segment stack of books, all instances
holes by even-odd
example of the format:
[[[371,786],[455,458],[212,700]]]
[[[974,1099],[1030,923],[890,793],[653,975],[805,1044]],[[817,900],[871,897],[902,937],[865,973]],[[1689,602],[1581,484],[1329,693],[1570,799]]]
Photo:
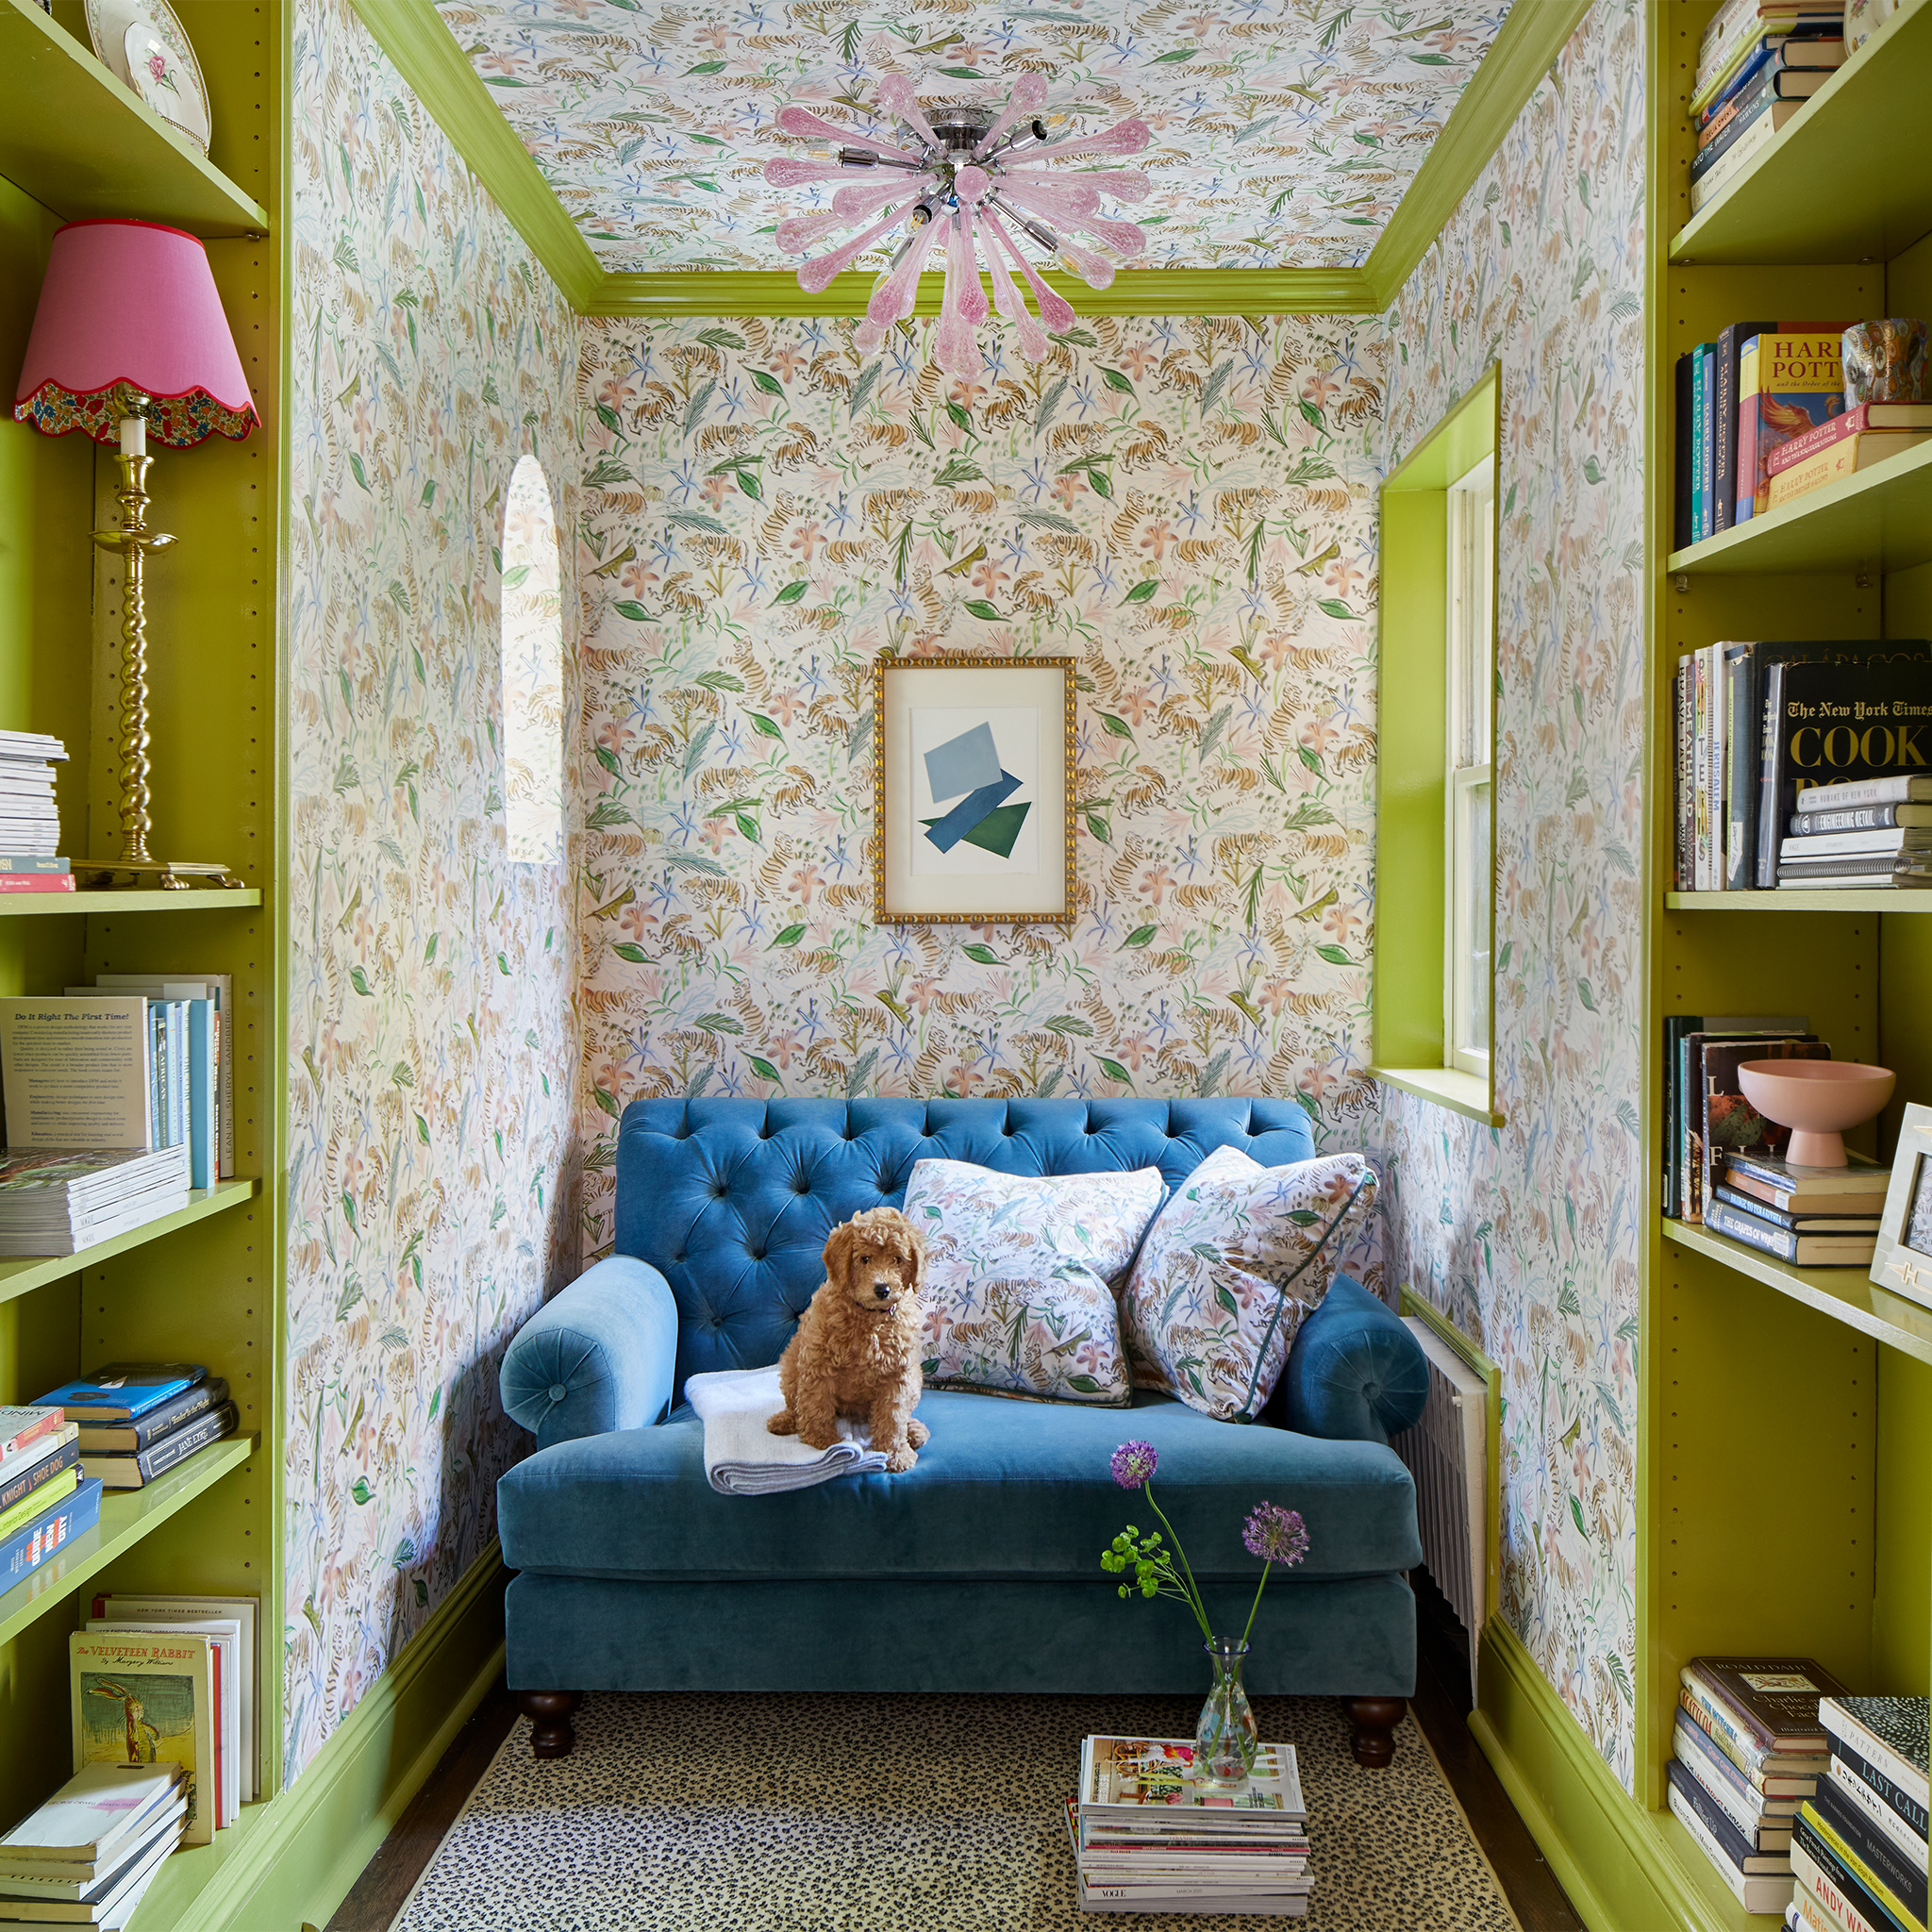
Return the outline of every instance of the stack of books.
[[[1790,1857],[1797,1890],[1785,1923],[1790,1932],[1923,1932],[1927,1917],[1927,1698],[1841,1695],[1824,1699],[1820,1716],[1830,1748],[1828,1774],[1803,1804],[1794,1822]]]
[[[1851,783],[1814,785],[1798,793],[1780,850],[1776,880],[1780,888],[1932,887],[1932,778],[1902,774]]]
[[[228,1400],[227,1384],[198,1364],[110,1363],[83,1380],[67,1383],[40,1398],[42,1404],[57,1405],[78,1429],[78,1445],[83,1475],[114,1490],[139,1488],[176,1466],[196,1451],[233,1433],[240,1420],[237,1407]]]
[[[1773,509],[1932,439],[1932,403],[1859,403],[1773,449],[1768,458],[1769,504]]]
[[[1781,1158],[1789,1142],[1790,1129],[1761,1117],[1742,1093],[1739,1067],[1749,1060],[1790,1058],[1830,1058],[1830,1047],[1809,1032],[1804,1016],[1715,1016],[1673,1013],[1664,1020],[1665,1166],[1664,1212],[1670,1217],[1698,1222],[1720,1176],[1716,1170],[1724,1156],[1748,1153]]]
[[[1846,1688],[1809,1657],[1707,1657],[1693,1659],[1682,1671],[1673,1757],[1667,1768],[1669,1807],[1747,1913],[1783,1913],[1793,1900],[1794,1813],[1816,1793],[1826,1772],[1826,1743],[1820,1718],[1820,1699]]]
[[[1247,1785],[1240,1793],[1201,1795],[1193,1782],[1193,1745],[1184,1740],[1091,1735],[1083,1741],[1078,1796],[1067,1801],[1067,1820],[1076,1865],[1077,1902],[1081,1910],[1305,1917],[1312,1886],[1306,1810],[1292,1745],[1262,1744]]]
[[[1848,1151],[1847,1168],[1815,1168],[1759,1154],[1721,1155],[1703,1219],[1709,1229],[1800,1267],[1846,1266],[1868,1270],[1874,1260],[1890,1171]]]
[[[1690,171],[1690,207],[1693,214],[1721,194],[1844,59],[1843,0],[1726,0],[1706,24],[1690,110],[1699,147]]]
[[[190,1205],[190,1156],[185,1144],[144,1153],[106,1150],[30,1150],[0,1154],[0,1256],[67,1256],[133,1230]]]
[[[68,756],[61,740],[39,733],[0,731],[0,892],[73,891],[75,886],[68,859],[58,856],[59,832],[53,764],[65,761]]]
[[[1919,818],[1931,817],[1932,785],[1917,763],[1932,732],[1932,643],[1902,639],[1880,643],[1722,641],[1679,658],[1675,682],[1675,884],[1683,891],[1932,885],[1932,842]]]
[[[103,1485],[81,1471],[77,1430],[57,1404],[0,1408],[0,1590],[12,1588],[46,1559],[97,1524]]]
[[[125,1925],[165,1857],[180,1843],[188,1805],[188,1787],[179,1762],[158,1761],[141,1765],[92,1763],[0,1840],[0,1918],[92,1927],[110,1932]]]

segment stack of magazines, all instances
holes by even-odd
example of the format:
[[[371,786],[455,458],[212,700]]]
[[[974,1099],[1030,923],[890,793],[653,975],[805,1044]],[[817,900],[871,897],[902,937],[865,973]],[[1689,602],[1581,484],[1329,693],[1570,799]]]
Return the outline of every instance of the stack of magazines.
[[[152,1151],[24,1149],[0,1155],[0,1257],[66,1256],[124,1234],[189,1206],[190,1149],[185,1143]]]
[[[1078,1797],[1066,1804],[1075,1860],[1078,1905],[1081,1910],[1299,1917],[1307,1915],[1311,1888],[1306,1810],[1292,1745],[1262,1744],[1247,1785],[1237,1793],[1201,1792],[1193,1782],[1193,1744],[1177,1740],[1090,1736],[1083,1742]]]
[[[94,1927],[108,1932],[125,1925],[165,1858],[180,1842],[188,1807],[188,1790],[181,1764],[164,1758],[138,1765],[91,1764],[0,1840],[0,1917]]]

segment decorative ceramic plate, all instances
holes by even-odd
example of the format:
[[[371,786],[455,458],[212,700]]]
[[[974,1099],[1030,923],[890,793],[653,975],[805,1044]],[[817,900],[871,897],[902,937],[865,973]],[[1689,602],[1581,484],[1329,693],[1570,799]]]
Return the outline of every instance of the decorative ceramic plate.
[[[166,0],[86,0],[86,13],[92,48],[104,66],[157,112],[206,152],[210,137],[210,112],[206,88],[189,39]]]

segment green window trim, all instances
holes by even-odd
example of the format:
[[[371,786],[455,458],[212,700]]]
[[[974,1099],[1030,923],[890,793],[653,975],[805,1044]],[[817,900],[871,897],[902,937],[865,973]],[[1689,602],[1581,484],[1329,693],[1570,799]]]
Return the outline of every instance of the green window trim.
[[[1492,1126],[1504,1124],[1494,1098],[1494,999],[1491,971],[1489,1074],[1479,1076],[1444,1065],[1448,614],[1448,493],[1452,484],[1499,449],[1501,396],[1500,367],[1493,363],[1384,483],[1381,493],[1382,569],[1377,684],[1380,711],[1375,846],[1376,909],[1370,1076]],[[1491,872],[1493,880],[1496,812],[1491,811]],[[1495,742],[1492,678],[1491,739]]]

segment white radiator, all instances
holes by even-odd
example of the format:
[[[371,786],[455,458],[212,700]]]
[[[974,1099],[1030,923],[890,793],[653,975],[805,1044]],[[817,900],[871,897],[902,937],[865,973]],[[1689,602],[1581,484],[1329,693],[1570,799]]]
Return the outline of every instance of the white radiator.
[[[1430,1361],[1429,1397],[1419,1424],[1392,1439],[1391,1446],[1412,1474],[1416,1493],[1420,1538],[1426,1568],[1468,1632],[1474,1701],[1476,1658],[1487,1608],[1489,1493],[1487,1386],[1482,1376],[1418,1317],[1402,1318]]]

